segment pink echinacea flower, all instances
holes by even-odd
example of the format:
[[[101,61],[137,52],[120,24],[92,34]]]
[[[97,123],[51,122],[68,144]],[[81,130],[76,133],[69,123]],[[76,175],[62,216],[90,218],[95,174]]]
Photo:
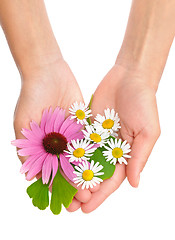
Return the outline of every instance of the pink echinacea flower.
[[[69,143],[74,139],[82,139],[84,136],[81,130],[83,126],[70,119],[70,116],[65,119],[65,110],[58,107],[52,112],[52,108],[44,110],[41,121],[39,126],[34,120],[30,124],[31,130],[23,128],[21,132],[26,139],[19,139],[12,141],[13,145],[19,148],[18,153],[19,156],[28,156],[27,160],[23,164],[21,168],[21,173],[27,173],[26,179],[30,180],[40,172],[42,172],[42,178],[43,184],[47,184],[52,176],[50,183],[51,185],[56,174],[58,169],[58,159],[59,159],[61,167],[66,176],[72,181],[75,176],[74,169],[65,156],[64,150],[68,149],[67,148],[67,143]]]

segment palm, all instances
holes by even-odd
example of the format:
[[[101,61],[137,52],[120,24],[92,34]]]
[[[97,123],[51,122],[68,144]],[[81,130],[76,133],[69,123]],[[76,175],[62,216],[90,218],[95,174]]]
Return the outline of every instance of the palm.
[[[60,106],[68,111],[68,107],[76,100],[79,101],[83,101],[82,95],[78,85],[69,67],[64,61],[60,61],[53,66],[49,66],[49,69],[45,69],[36,73],[29,77],[25,77],[22,87],[20,96],[16,107],[14,123],[15,123],[15,130],[17,138],[22,137],[20,131],[22,127],[29,127],[29,123],[32,119],[39,123],[43,109],[47,108],[51,106],[53,107]]]
[[[98,192],[92,194],[91,200],[87,203],[82,205],[83,211],[90,212],[100,205],[110,194],[118,188],[127,175],[129,181],[132,186],[138,186],[138,174],[143,169],[145,162],[143,158],[148,158],[149,155],[155,142],[156,137],[155,130],[159,128],[155,93],[145,85],[139,83],[139,79],[128,74],[126,76],[122,74],[120,67],[114,66],[111,70],[105,77],[98,87],[94,94],[92,109],[94,117],[98,113],[103,114],[105,107],[114,108],[116,112],[118,112],[120,119],[121,129],[119,135],[123,140],[127,140],[132,146],[131,154],[132,158],[128,160],[128,164],[125,170],[125,165],[117,164],[115,173],[111,179],[105,181],[101,184]],[[150,142],[152,142],[151,148],[149,144],[144,144],[144,140],[148,138]]]
[[[77,83],[70,69],[66,63],[62,59],[59,63],[55,63],[51,66],[47,67],[41,71],[37,71],[37,73],[33,74],[29,77],[25,77],[22,87],[21,92],[16,108],[15,112],[14,121],[15,133],[17,138],[21,138],[25,137],[21,133],[21,128],[29,128],[29,124],[31,120],[35,120],[38,124],[40,122],[43,109],[48,108],[52,106],[54,109],[57,105],[65,109],[68,116],[68,108],[73,102],[78,101],[83,102],[83,98],[81,92]],[[70,211],[74,211],[80,207],[81,202],[85,202],[89,200],[91,196],[91,192],[88,190],[82,191],[79,187],[79,190],[75,197],[71,206],[70,207]],[[25,157],[19,157],[22,163],[25,161]]]

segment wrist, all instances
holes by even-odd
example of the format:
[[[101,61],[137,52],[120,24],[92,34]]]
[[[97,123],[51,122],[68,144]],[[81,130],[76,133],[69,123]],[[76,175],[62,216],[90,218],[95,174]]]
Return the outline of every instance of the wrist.
[[[120,53],[117,58],[115,63],[115,67],[120,69],[120,73],[125,77],[120,78],[123,79],[130,79],[136,81],[138,81],[138,83],[146,86],[149,88],[151,88],[156,94],[161,76],[161,73],[155,69],[153,69],[144,64],[140,61],[136,61],[128,60],[127,57],[123,56],[121,58]]]
[[[141,74],[143,79],[145,75],[146,83],[153,87],[154,87],[156,90],[164,69],[171,45],[173,41],[175,30],[174,14],[175,6],[174,1],[166,1],[160,0],[158,5],[157,1],[145,0],[140,1],[138,0],[134,0],[132,4],[129,18],[125,34],[121,48],[119,54],[117,58],[116,63],[122,66],[129,71],[137,74]]]
[[[16,1],[2,1],[0,11],[0,21],[10,48],[12,54],[14,58],[16,64],[21,74],[24,75],[29,72],[42,67],[55,61],[55,59],[62,58],[60,50],[57,43],[49,21],[44,3],[44,1],[33,0],[29,1],[25,0],[18,0]]]
[[[42,51],[42,49],[38,49],[35,51],[31,51],[29,54],[27,53],[17,59],[15,59],[16,64],[20,73],[22,79],[27,79],[34,75],[36,75],[36,73],[47,69],[51,66],[52,66],[63,60],[62,54],[61,53],[58,46],[58,48],[56,48],[46,49]]]

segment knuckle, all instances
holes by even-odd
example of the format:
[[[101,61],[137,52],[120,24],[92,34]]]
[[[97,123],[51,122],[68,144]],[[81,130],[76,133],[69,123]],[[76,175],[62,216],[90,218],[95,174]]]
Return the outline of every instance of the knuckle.
[[[159,125],[155,126],[154,126],[148,129],[148,128],[143,131],[142,133],[146,139],[148,139],[157,140],[159,137],[161,133],[161,130]]]
[[[160,126],[158,126],[154,127],[150,132],[149,130],[149,137],[156,140],[158,139],[161,133],[161,131]]]
[[[157,134],[157,138],[159,138],[161,134],[161,130],[160,126],[159,126]]]

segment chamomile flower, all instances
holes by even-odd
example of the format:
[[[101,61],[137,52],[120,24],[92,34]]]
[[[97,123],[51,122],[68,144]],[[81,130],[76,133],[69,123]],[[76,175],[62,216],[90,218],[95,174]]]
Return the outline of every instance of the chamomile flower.
[[[89,143],[91,142],[84,139],[80,139],[82,140],[76,139],[78,140],[72,140],[70,145],[70,143],[67,144],[68,152],[66,149],[65,152],[69,154],[68,155],[64,155],[69,158],[69,162],[74,162],[74,161],[78,162],[87,161],[91,157],[93,152],[97,149],[97,146]]]
[[[84,162],[78,166],[75,166],[75,169],[78,170],[73,172],[78,176],[73,179],[73,180],[76,185],[78,183],[77,187],[78,186],[82,184],[82,189],[83,189],[86,187],[87,190],[90,186],[92,188],[101,182],[103,182],[103,180],[97,176],[103,175],[104,173],[105,172],[100,172],[103,168],[103,166],[98,163],[100,162],[96,162],[95,165],[93,159],[90,164],[88,162]]]
[[[115,113],[114,109],[111,109],[111,110],[108,108],[104,110],[105,116],[103,116],[99,114],[95,117],[94,126],[97,131],[101,131],[110,133],[110,135],[115,136],[115,137],[119,135],[116,132],[119,130],[120,126],[119,122],[120,120],[118,116],[118,113]]]
[[[103,151],[103,155],[106,157],[106,161],[109,161],[110,163],[115,165],[118,161],[121,165],[123,161],[127,166],[127,162],[125,158],[131,158],[131,156],[126,153],[129,153],[131,151],[129,143],[127,143],[126,139],[123,143],[121,139],[117,139],[113,140],[112,138],[107,142],[109,146],[109,147],[105,145],[104,147],[108,150],[107,151]]]
[[[71,116],[71,119],[77,119],[77,123],[79,123],[83,125],[83,124],[87,124],[87,120],[86,119],[90,117],[91,116],[92,116],[91,112],[91,108],[90,110],[89,108],[85,106],[85,104],[81,102],[78,105],[78,102],[75,102],[74,105],[73,103],[69,109],[69,113],[73,116]]]
[[[101,147],[106,143],[108,136],[109,138],[109,134],[108,132],[98,131],[91,125],[87,125],[85,126],[86,130],[82,130],[83,133],[85,137],[85,139],[93,142],[97,144],[99,144],[100,148]]]

